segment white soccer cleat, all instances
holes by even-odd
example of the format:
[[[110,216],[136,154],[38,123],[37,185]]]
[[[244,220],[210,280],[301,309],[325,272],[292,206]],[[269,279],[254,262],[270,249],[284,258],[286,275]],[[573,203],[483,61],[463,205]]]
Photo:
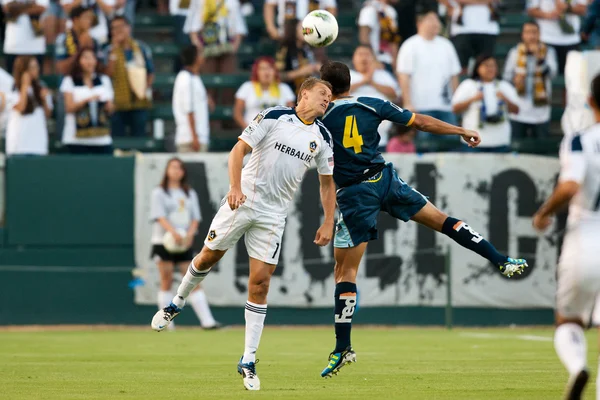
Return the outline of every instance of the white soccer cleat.
[[[527,261],[524,259],[516,259],[508,258],[508,261],[499,267],[503,275],[504,275],[510,278],[515,274],[522,274],[523,270],[528,267]]]
[[[243,383],[246,390],[256,391],[260,390],[260,381],[256,373],[256,365],[259,361],[247,363],[242,363],[243,357],[239,361],[237,368],[238,373],[243,376]]]
[[[154,316],[152,320],[151,325],[152,329],[158,332],[165,330],[171,323],[171,321],[183,310],[176,306],[172,303],[163,309],[158,311]]]

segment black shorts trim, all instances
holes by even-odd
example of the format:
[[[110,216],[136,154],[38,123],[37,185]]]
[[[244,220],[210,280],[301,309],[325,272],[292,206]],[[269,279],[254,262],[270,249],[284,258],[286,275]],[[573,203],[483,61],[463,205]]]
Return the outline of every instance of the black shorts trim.
[[[171,253],[167,251],[163,245],[153,245],[151,252],[151,258],[153,259],[157,258],[162,261],[177,263],[185,262],[192,260],[194,256],[192,248],[182,253]]]

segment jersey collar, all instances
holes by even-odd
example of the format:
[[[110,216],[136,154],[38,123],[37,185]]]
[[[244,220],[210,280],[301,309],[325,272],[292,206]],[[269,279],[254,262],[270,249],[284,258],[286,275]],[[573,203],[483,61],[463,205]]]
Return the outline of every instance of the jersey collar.
[[[311,123],[309,123],[301,118],[297,113],[295,107],[294,109],[294,113],[299,120],[305,125],[309,126],[315,123],[313,122],[317,120],[316,119]]]

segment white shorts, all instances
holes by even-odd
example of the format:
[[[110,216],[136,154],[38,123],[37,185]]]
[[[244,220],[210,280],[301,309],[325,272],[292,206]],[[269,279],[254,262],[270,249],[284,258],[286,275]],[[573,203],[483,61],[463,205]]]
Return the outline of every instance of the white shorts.
[[[210,250],[227,250],[231,248],[240,240],[241,236],[245,234],[245,243],[249,256],[266,263],[276,265],[281,251],[281,241],[285,226],[286,216],[269,214],[254,210],[244,205],[236,210],[232,210],[226,201],[219,209],[212,222],[205,243]]]
[[[594,239],[598,236],[586,235],[569,232],[565,237],[558,267],[556,306],[556,312],[565,318],[581,318],[584,323],[588,323],[600,292],[600,264],[597,253],[598,240]]]

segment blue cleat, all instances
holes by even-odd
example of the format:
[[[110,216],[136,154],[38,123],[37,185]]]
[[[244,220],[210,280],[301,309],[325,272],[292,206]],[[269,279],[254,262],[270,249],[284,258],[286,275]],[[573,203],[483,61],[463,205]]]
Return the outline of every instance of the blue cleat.
[[[338,371],[345,365],[347,364],[356,362],[356,354],[350,346],[347,349],[341,352],[331,353],[329,357],[329,363],[325,369],[321,373],[321,377],[328,378],[337,375]]]
[[[516,259],[508,258],[507,262],[499,266],[500,270],[502,274],[510,278],[516,273],[521,274],[526,267],[528,267],[527,261],[524,259]]]
[[[248,390],[256,391],[260,390],[260,381],[256,373],[256,365],[259,360],[257,360],[254,362],[246,363],[242,363],[243,357],[241,357],[239,362],[237,366],[237,371],[243,378],[244,387]]]

